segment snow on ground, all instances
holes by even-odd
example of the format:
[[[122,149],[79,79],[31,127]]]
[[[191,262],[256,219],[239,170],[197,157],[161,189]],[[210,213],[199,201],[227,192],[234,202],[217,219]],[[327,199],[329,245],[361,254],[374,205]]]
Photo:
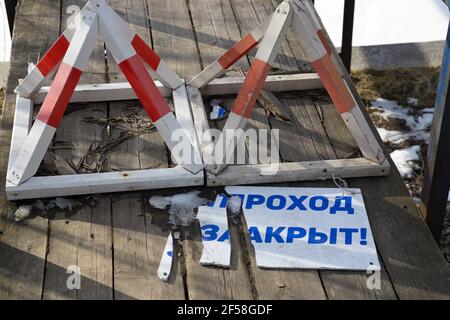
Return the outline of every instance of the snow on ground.
[[[413,178],[414,169],[417,169],[417,163],[415,162],[420,160],[419,156],[420,148],[419,144],[411,147],[402,149],[396,150],[391,153],[392,160],[393,160],[400,173],[403,178]]]
[[[444,40],[446,37],[449,15],[448,9],[442,0],[380,0],[374,1],[367,0],[363,1],[356,1],[355,6],[355,12],[353,42],[354,46],[368,46],[401,43],[418,43]],[[328,31],[333,42],[337,47],[341,47],[342,37],[342,28],[344,5],[344,0],[316,0],[315,5],[320,16],[324,24]],[[366,22],[370,19],[370,23]]]
[[[384,142],[398,144],[406,140],[413,138],[423,141],[427,141],[429,138],[429,130],[431,127],[433,116],[433,108],[428,108],[417,111],[410,108],[398,105],[396,101],[392,101],[381,98],[371,103],[370,111],[373,112],[386,121],[393,119],[398,119],[404,121],[406,127],[406,131],[390,130],[383,128],[377,128],[378,131]],[[411,102],[417,100],[414,98],[409,98]]]
[[[428,144],[433,117],[434,108],[417,108],[417,99],[413,97],[408,99],[409,106],[404,106],[400,105],[395,101],[383,99],[378,99],[375,101],[371,101],[371,107],[369,107],[369,113],[375,124],[379,134],[388,147],[392,151],[390,155],[406,184],[410,190],[413,196],[417,196],[420,191],[417,187],[421,185],[422,160],[426,155],[421,153],[427,149],[423,147]],[[450,204],[450,191],[447,199]],[[399,119],[402,125],[398,124]]]
[[[381,98],[371,102],[371,106],[369,110],[372,117],[379,117],[383,121],[375,121],[379,133],[383,141],[392,149],[391,156],[402,177],[407,180],[415,178],[415,173],[421,171],[421,159],[420,155],[421,149],[420,144],[426,144],[428,141],[433,118],[433,109],[429,108],[418,110],[415,105],[416,98],[408,99],[413,106],[400,106],[397,102]],[[390,127],[395,126],[396,130],[384,128],[382,126]],[[400,120],[401,125],[397,124]]]

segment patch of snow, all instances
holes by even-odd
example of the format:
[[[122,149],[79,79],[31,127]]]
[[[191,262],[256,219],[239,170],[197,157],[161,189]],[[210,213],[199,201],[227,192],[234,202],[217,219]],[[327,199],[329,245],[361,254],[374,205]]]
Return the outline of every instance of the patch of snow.
[[[232,197],[228,199],[227,206],[227,207],[232,215],[238,215],[240,212],[242,204],[242,199],[238,196],[232,196]]]
[[[371,110],[384,119],[388,121],[392,119],[397,119],[404,120],[406,125],[410,131],[406,132],[402,132],[394,130],[389,130],[382,128],[376,128],[384,142],[388,142],[396,144],[412,138],[424,141],[428,141],[429,135],[429,130],[432,124],[434,110],[431,108],[424,109],[420,111],[421,115],[417,116],[412,115],[409,108],[401,106],[395,101],[387,100],[381,98],[371,102],[372,105]]]
[[[395,130],[389,130],[382,128],[378,128],[379,127],[376,128],[382,139],[384,143],[388,142],[397,144],[406,140],[409,138],[408,135],[403,132]]]
[[[176,194],[172,196],[165,197],[163,196],[152,196],[149,200],[150,205],[156,208],[161,209],[166,209],[169,205],[169,215],[170,213],[169,223],[174,226],[190,226],[195,219],[195,214],[194,209],[207,204],[208,200],[203,198],[199,198],[200,191],[192,191],[186,193]]]
[[[156,196],[152,196],[149,200],[150,205],[155,208],[160,209],[166,209],[170,204],[170,197],[166,197],[159,195],[154,195]]]
[[[419,155],[420,150],[420,146],[416,145],[411,147],[403,149],[396,150],[391,153],[392,160],[393,160],[403,179],[404,178],[411,178],[413,174],[413,170],[418,166],[415,162],[420,160]]]

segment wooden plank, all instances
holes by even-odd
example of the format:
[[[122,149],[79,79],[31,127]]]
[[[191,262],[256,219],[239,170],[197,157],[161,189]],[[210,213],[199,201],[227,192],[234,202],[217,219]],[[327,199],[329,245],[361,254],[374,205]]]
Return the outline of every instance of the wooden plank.
[[[168,282],[162,282],[157,276],[157,271],[169,230],[167,220],[167,215],[163,215],[149,208],[145,198],[140,194],[124,194],[117,197],[113,204],[114,246],[114,286],[116,299],[184,299],[184,290],[178,260],[175,256],[172,272]]]
[[[173,0],[169,1],[147,0],[154,49],[159,56],[170,65],[181,78],[188,79],[192,78],[201,71],[195,37],[189,15],[189,11],[185,0]]]
[[[47,259],[47,271],[43,291],[43,299],[112,299],[113,295],[112,263],[111,204],[110,196],[99,196],[95,207],[90,208],[85,206],[79,211],[74,214],[68,210],[59,211],[50,222],[50,229]],[[85,117],[95,117],[102,118],[106,117],[108,112],[106,103],[96,103],[80,107],[70,106],[65,114],[55,135],[54,142],[54,147],[69,143],[72,148],[66,149],[55,148],[54,152],[61,157],[77,166],[84,157],[94,142],[102,139],[105,133],[102,127],[85,121]],[[80,81],[81,84],[94,83],[102,83],[106,81],[105,72],[104,45],[102,41],[98,40]],[[72,265],[79,265],[82,277],[80,290],[68,290],[66,283],[68,277],[67,268]],[[61,31],[68,25],[71,15],[70,6],[76,5],[82,8],[84,1],[62,0]],[[83,283],[83,279],[88,279],[87,284]],[[79,169],[80,174],[85,170]]]
[[[203,247],[201,241],[201,234],[198,222],[186,231],[186,239],[184,242],[184,250],[186,263],[187,273],[186,281],[189,295],[189,299],[196,300],[248,300],[254,298],[245,266],[242,249],[238,239],[238,232],[235,226],[230,225],[229,221],[231,248],[231,263],[229,269],[224,269],[212,266],[201,266],[199,262]]]
[[[241,40],[240,31],[236,22],[232,7],[229,0],[191,0],[189,5],[199,50],[203,67],[207,66],[221,56],[237,42]],[[241,68],[248,69],[249,66],[247,58],[240,59],[232,68]],[[230,74],[240,74],[236,71],[230,70]]]
[[[37,217],[18,224],[12,221],[15,206],[6,200],[3,191],[0,197],[0,241],[2,245],[0,252],[0,281],[2,285],[0,291],[0,299],[40,299],[42,294],[42,285],[44,275],[48,222],[45,218]],[[7,165],[16,98],[13,92],[19,78],[24,78],[27,73],[27,62],[32,60],[36,62],[37,57],[43,54],[46,50],[58,36],[60,21],[59,17],[60,7],[59,1],[46,0],[37,2],[25,0],[19,2],[13,40],[10,73],[8,79],[5,104],[2,111],[0,138],[0,169],[1,173],[0,184],[5,185]]]
[[[156,219],[159,213],[149,207],[147,200],[141,193],[116,195],[112,205],[114,241],[114,286],[116,299],[184,299],[184,289],[178,260],[175,254],[172,272],[168,282],[162,282],[157,276],[157,270],[169,231],[167,217]],[[131,170],[153,168],[168,170],[169,162],[167,149],[159,133],[155,130],[133,136],[111,150],[108,164],[111,170]],[[130,28],[140,36],[148,44],[152,44],[147,6],[146,1],[142,0],[121,1],[111,0],[111,5],[128,24]],[[125,103],[121,102],[110,102],[109,114],[111,118],[127,117],[133,115],[142,121],[147,121],[148,117],[138,101]],[[137,122],[135,128],[132,121],[132,127],[122,126],[112,127],[111,137],[116,138],[120,135],[139,128]],[[108,59],[111,72],[116,75],[111,79],[115,82],[126,80],[123,75],[112,60]],[[159,176],[151,180],[167,179],[161,171]]]
[[[69,218],[70,212],[59,212],[51,221],[51,232],[43,298],[52,300],[59,299],[112,299],[112,274],[111,251],[111,216],[101,213],[110,212],[109,201],[100,201],[94,209],[86,206]],[[81,275],[81,290],[69,289],[65,283],[71,274],[66,272],[70,266],[79,266]]]

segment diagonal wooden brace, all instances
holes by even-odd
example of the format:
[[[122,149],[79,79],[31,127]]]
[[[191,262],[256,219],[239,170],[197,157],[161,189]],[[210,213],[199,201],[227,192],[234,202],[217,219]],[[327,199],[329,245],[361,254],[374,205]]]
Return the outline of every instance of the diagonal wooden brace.
[[[116,23],[122,27],[122,30],[135,51],[150,68],[152,76],[154,76],[166,87],[174,90],[184,84],[184,81],[171,69],[169,65],[150,48],[141,37],[132,30],[128,25],[109,5],[104,11],[107,11],[111,18],[114,19]]]
[[[86,5],[78,14],[68,26],[63,33],[55,42],[52,47],[48,50],[40,61],[33,68],[26,77],[26,78],[20,81],[19,85],[15,88],[15,93],[28,98],[39,90],[42,86],[46,79],[50,78],[52,76],[63,59],[68,49],[74,35],[75,31],[89,5]]]
[[[293,0],[292,3],[294,14],[292,23],[294,31],[299,39],[303,50],[317,73],[336,107],[358,145],[365,158],[378,163],[383,163],[386,158],[375,137],[372,133],[363,114],[346,81],[341,75],[342,74],[331,51],[331,45],[329,44],[324,32],[320,27],[319,21],[313,10],[309,1]]]
[[[54,135],[82,73],[82,70],[85,66],[96,42],[98,31],[98,26],[96,14],[90,10],[86,10],[82,13],[80,22],[75,33],[65,56],[58,70],[49,92],[25,141],[22,146],[20,152],[7,176],[7,180],[16,185],[18,185],[35,175]]]
[[[290,26],[292,14],[291,8],[289,2],[282,2],[277,8],[271,19],[258,51],[236,100],[233,106],[223,130],[216,142],[212,151],[204,154],[204,159],[207,164],[206,169],[210,172],[217,175],[229,164],[234,153],[235,143],[235,138],[239,139],[239,130],[244,128],[256,102],[256,100],[263,86],[270,68],[274,61],[284,39],[287,31]]]
[[[172,151],[181,144],[184,146],[182,155],[178,153],[172,152],[172,155],[182,167],[193,173],[197,173],[204,168],[197,150],[193,145],[189,136],[181,127],[154,83],[143,63],[131,44],[129,38],[124,30],[123,24],[117,23],[116,14],[107,4],[104,0],[91,0],[91,3],[97,12],[99,19],[99,31],[109,50],[132,87],[147,113],[155,125],[169,149]]]
[[[247,35],[219,58],[208,66],[191,80],[188,85],[198,88],[202,88],[212,81],[215,78],[221,75],[231,66],[256,46],[257,46],[263,37],[271,20],[272,15],[266,19],[266,20]]]

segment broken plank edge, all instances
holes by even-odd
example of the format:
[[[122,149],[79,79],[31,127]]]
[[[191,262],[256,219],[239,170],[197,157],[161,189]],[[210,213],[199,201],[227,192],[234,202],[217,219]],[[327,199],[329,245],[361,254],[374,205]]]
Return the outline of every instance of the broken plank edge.
[[[324,180],[338,178],[369,177],[389,175],[390,169],[390,164],[386,161],[380,164],[371,161],[364,158],[358,158],[354,159],[311,161],[284,163],[269,165],[260,164],[256,165],[230,165],[220,174],[216,176],[207,172],[207,186],[243,185],[257,183],[271,183],[297,181],[303,181]]]

